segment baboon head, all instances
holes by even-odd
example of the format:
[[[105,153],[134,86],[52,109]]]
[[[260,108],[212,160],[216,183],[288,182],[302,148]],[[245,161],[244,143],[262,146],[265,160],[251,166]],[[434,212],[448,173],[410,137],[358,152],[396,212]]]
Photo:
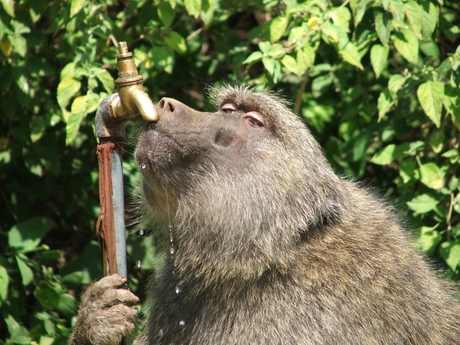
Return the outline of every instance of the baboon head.
[[[248,279],[257,277],[267,270],[274,269],[283,272],[296,262],[296,246],[310,234],[340,219],[343,199],[339,178],[334,174],[315,139],[297,116],[287,109],[286,103],[274,96],[247,88],[226,86],[214,89],[210,93],[217,110],[213,112],[199,112],[171,98],[164,98],[156,105],[160,121],[146,125],[139,139],[136,156],[141,173],[144,201],[157,216],[171,223],[177,245],[175,263],[184,276],[205,277],[208,282],[235,278]]]

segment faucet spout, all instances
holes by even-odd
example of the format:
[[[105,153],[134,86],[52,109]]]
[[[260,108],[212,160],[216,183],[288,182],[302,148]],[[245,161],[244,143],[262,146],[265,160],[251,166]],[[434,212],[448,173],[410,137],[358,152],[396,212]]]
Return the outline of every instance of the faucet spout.
[[[115,82],[117,86],[118,92],[110,101],[109,114],[112,118],[118,119],[122,121],[126,120],[135,115],[141,114],[144,120],[149,122],[158,121],[158,116],[153,103],[147,93],[143,91],[143,77],[139,75],[131,52],[128,51],[126,42],[119,42],[117,60],[118,72],[119,70],[118,78]]]

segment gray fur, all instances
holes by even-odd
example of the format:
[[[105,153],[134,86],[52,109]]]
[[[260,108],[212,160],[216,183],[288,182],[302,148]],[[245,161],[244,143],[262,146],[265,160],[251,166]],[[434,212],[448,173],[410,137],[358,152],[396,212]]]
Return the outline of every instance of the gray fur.
[[[164,240],[165,260],[150,283],[148,304],[150,309],[143,335],[137,340],[137,344],[306,344],[460,344],[460,306],[447,283],[438,278],[412,246],[409,236],[392,208],[355,183],[335,175],[314,138],[298,117],[288,110],[284,102],[273,96],[246,88],[225,86],[210,92],[217,106],[232,102],[238,110],[233,114],[199,113],[174,100],[166,99],[157,107],[161,119],[156,127],[141,134],[137,151],[137,160],[143,175],[142,202],[143,218],[154,217],[158,225],[157,235]],[[253,110],[265,118],[263,128],[253,128],[241,119]],[[169,255],[169,224],[171,228],[175,255]]]

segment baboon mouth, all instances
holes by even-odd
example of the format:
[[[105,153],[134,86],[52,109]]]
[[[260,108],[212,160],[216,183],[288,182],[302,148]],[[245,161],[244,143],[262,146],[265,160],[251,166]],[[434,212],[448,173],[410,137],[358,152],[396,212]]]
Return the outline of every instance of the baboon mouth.
[[[136,154],[137,163],[141,170],[142,171],[149,168],[155,171],[159,170],[162,166],[168,165],[180,158],[186,155],[186,150],[184,146],[179,144],[176,139],[155,127],[151,124],[148,131],[144,132],[141,137]]]

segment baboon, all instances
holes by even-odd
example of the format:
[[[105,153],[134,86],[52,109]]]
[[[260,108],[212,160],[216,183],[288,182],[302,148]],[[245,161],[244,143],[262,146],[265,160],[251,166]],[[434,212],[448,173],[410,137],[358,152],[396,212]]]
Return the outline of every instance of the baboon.
[[[271,94],[244,87],[223,86],[210,92],[217,108],[215,113],[195,111],[175,99],[164,98],[156,105],[160,121],[145,125],[138,142],[136,157],[141,173],[143,216],[154,218],[157,234],[164,244],[165,259],[148,286],[149,308],[144,331],[135,344],[226,344],[230,345],[261,344],[382,344],[460,344],[460,306],[449,284],[437,277],[413,246],[408,232],[392,207],[359,184],[335,175],[317,142],[298,116],[290,111],[284,101]],[[138,299],[129,292],[118,288],[125,282],[120,276],[109,276],[91,286],[84,296],[71,344],[115,344],[133,328],[132,318],[136,313],[132,306]]]

